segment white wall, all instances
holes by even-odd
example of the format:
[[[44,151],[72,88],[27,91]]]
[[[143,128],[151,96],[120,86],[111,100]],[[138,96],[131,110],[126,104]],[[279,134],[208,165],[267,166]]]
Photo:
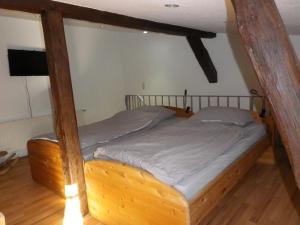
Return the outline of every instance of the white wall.
[[[291,34],[290,39],[293,45],[295,52],[297,55],[300,61],[300,35],[292,35]]]
[[[1,106],[0,117],[0,121],[5,121],[13,119],[28,117],[30,115],[26,96],[25,81],[25,77],[10,77],[9,74],[7,51],[8,48],[20,48],[25,47],[25,49],[40,49],[44,47],[43,37],[40,32],[35,31],[40,30],[40,26],[36,21],[28,20],[23,22],[23,24],[20,24],[20,19],[16,19],[7,17],[1,17],[0,20],[1,37],[0,44],[0,87],[1,91],[0,100]],[[45,80],[45,77],[42,77],[40,81]]]
[[[71,25],[73,26],[65,26],[66,37],[67,41],[73,85],[75,95],[76,103],[87,110],[84,115],[85,119],[87,123],[95,122],[108,117],[125,108],[124,102],[125,88],[124,83],[122,59],[120,54],[118,33],[114,31],[107,31],[102,29],[89,27],[81,27]]]
[[[236,95],[248,95],[251,88],[257,89],[261,92],[254,70],[241,42],[240,38],[238,34],[218,34],[216,39],[204,39],[203,41],[215,65],[218,72],[218,83],[214,84],[209,84],[205,76],[185,38],[165,35],[149,34],[145,35],[141,33],[129,33],[123,36],[123,45],[124,71],[126,90],[126,94],[183,94],[184,89],[188,89],[189,94]],[[290,36],[299,57],[300,55],[300,36]],[[141,89],[143,81],[145,84],[145,90]]]
[[[153,94],[183,94],[184,89],[188,89],[189,94],[204,94],[247,95],[249,88],[257,88],[257,83],[255,78],[249,79],[254,76],[253,68],[241,59],[244,53],[240,47],[236,45],[239,39],[234,37],[229,37],[234,40],[229,40],[227,34],[218,34],[217,38],[213,39],[205,39],[204,43],[215,65],[218,72],[218,83],[214,84],[209,84],[187,41],[184,37],[177,37],[164,35],[146,34],[148,35],[138,34],[128,34],[128,43],[124,44],[127,48],[124,52],[125,67],[126,85],[126,93]],[[231,41],[235,45],[234,47],[238,52],[242,66],[238,67],[231,45]],[[142,89],[142,82],[145,82],[145,90]]]
[[[25,77],[10,77],[9,72],[7,54],[7,48],[14,48],[37,49],[42,49],[44,45],[43,37],[41,32],[41,26],[38,22],[31,20],[23,20],[15,18],[5,17],[0,17],[0,28],[1,32],[0,47],[0,103],[1,107],[0,114],[1,121],[0,128],[0,146],[12,150],[21,149],[23,154],[26,143],[26,139],[32,135],[35,135],[41,132],[49,132],[52,128],[51,117],[40,117],[36,120],[24,120],[7,123],[2,122],[17,119],[26,118],[30,117],[25,86]],[[44,86],[44,90],[47,90],[48,77],[39,77],[40,86]],[[30,78],[28,80],[29,86],[33,86],[31,90],[35,91],[34,85],[35,81]]]
[[[216,84],[209,84],[193,53],[184,37],[179,37],[150,33],[145,35],[141,32],[119,32],[100,29],[95,26],[78,26],[67,24],[65,28],[70,61],[76,108],[88,110],[77,114],[80,125],[100,120],[108,117],[124,108],[124,94],[183,94],[183,89],[188,89],[190,94],[247,95],[249,89],[259,87],[251,65],[238,36],[234,34],[218,34],[217,39],[203,40],[218,71],[220,81]],[[7,57],[7,48],[23,48],[40,49],[44,47],[41,24],[36,20],[5,17],[0,17],[0,28],[1,32],[0,47],[0,118],[7,116],[6,121],[19,117],[29,117],[25,86],[25,78],[9,77]],[[0,145],[12,151],[19,150],[24,151],[27,140],[36,135],[52,131],[52,116],[41,116],[31,119],[26,119],[12,122],[0,123]],[[35,115],[49,111],[50,107],[49,98],[49,81],[47,77],[28,77],[28,83],[31,99],[34,103],[32,108]],[[298,55],[300,55],[300,36],[291,36]],[[141,89],[144,81],[145,89]]]
[[[28,86],[34,118],[28,119],[30,115],[27,99],[24,77],[10,77],[9,72],[7,54],[7,48],[34,49],[44,49],[44,43],[41,23],[36,19],[25,19],[0,16],[0,27],[1,33],[0,46],[0,147],[12,152],[17,151],[22,155],[26,154],[26,144],[27,140],[36,135],[53,131],[52,116],[48,115],[51,111],[49,85],[49,77],[27,77]],[[86,109],[85,112],[80,111],[77,115],[79,125],[85,124],[104,119],[121,110],[124,109],[124,82],[122,74],[122,65],[118,48],[117,47],[118,42],[114,31],[103,31],[91,26],[89,27],[83,27],[71,25],[66,25],[65,28],[71,68],[72,80],[75,98],[75,104],[77,109]],[[16,120],[11,122],[4,122],[4,121]]]

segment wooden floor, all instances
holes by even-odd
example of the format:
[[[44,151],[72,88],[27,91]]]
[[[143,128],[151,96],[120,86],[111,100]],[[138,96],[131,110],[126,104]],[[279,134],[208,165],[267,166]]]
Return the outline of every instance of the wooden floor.
[[[300,225],[300,194],[296,186],[295,181],[288,162],[287,158],[283,158],[278,165],[269,165],[257,163],[255,166],[246,176],[226,197],[218,207],[218,208],[213,211],[201,225]]]
[[[5,216],[7,225],[15,225],[13,224],[24,225],[34,224],[41,225],[61,225],[64,213],[64,200],[40,185],[35,183],[31,178],[30,170],[27,158],[23,158],[10,172],[3,176],[0,176],[0,210]],[[100,225],[102,224],[89,216],[86,216],[85,221],[86,225]]]
[[[288,164],[283,162],[280,167],[260,164],[257,164],[247,175],[243,180],[226,198],[220,205],[201,225],[300,225],[300,196],[297,190],[291,173]],[[20,224],[24,225],[28,224],[51,225],[62,224],[62,220],[64,211],[64,202],[61,198],[39,185],[33,182],[31,178],[28,164],[28,160],[25,158],[20,161],[16,167],[6,175],[0,177],[0,211],[4,213],[6,217],[7,225]],[[89,216],[85,217],[85,224],[101,224]]]

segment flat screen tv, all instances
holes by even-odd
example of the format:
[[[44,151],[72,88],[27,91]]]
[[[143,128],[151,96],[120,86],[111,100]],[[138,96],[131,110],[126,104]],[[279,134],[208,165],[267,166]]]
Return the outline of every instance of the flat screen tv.
[[[46,55],[45,51],[38,51],[24,50],[8,49],[8,57],[10,73],[10,76],[46,76],[50,73],[48,73],[48,68]]]

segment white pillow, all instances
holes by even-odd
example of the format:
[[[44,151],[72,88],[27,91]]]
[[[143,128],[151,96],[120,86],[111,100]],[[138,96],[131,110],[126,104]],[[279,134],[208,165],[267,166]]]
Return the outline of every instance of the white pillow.
[[[232,124],[240,126],[245,126],[254,121],[254,120],[250,111],[246,110],[228,107],[207,107],[201,110],[193,116],[191,118],[192,121],[209,122],[216,122],[223,123]]]

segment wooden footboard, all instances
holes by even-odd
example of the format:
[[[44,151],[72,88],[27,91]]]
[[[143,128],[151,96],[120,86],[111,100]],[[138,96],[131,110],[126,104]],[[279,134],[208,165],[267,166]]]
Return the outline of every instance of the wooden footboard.
[[[62,162],[61,157],[60,148],[57,142],[54,142],[46,140],[30,140],[27,144],[29,160],[30,163],[32,176],[35,181],[39,183],[53,191],[60,196],[65,197],[64,190],[64,179],[62,167]]]
[[[189,224],[189,214],[188,205],[182,194],[171,187],[161,182],[145,171],[123,164],[111,161],[96,160],[85,163],[85,176],[86,180],[89,209],[91,215],[98,219],[105,224],[114,225],[112,224],[133,225],[133,224],[140,225],[148,224],[163,225],[170,224],[174,225]]]

